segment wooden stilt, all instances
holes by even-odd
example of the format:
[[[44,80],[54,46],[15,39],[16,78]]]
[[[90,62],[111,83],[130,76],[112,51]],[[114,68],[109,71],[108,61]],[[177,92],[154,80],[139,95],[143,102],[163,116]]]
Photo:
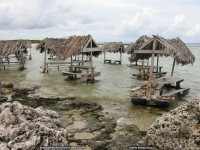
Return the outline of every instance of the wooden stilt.
[[[153,76],[154,61],[155,53],[154,54],[156,47],[156,40],[154,37],[153,44],[153,50],[151,60],[151,64],[150,71],[149,80],[147,84],[147,97],[151,97],[151,84]]]
[[[84,60],[83,56],[84,57],[82,52],[82,67],[83,65],[83,58]]]
[[[119,64],[121,64],[122,60],[122,46],[121,44],[120,51],[120,60]]]
[[[31,47],[30,50],[29,60],[32,60],[31,51]]]
[[[157,54],[157,70],[156,70],[158,73],[159,65],[159,54]]]
[[[104,62],[105,64],[106,55],[104,50]]]
[[[73,59],[71,55],[70,59],[72,60],[70,60],[71,66],[69,71],[72,72],[73,70],[72,69],[73,61],[72,63]]]
[[[46,69],[46,56],[47,54],[46,47],[45,45],[45,50],[44,63],[43,73],[45,73]]]
[[[173,76],[175,64],[175,59],[174,57],[172,69],[171,76]]]
[[[91,78],[94,82],[94,71],[92,69],[91,74]],[[92,58],[92,50],[90,54],[91,60],[90,59],[91,62],[91,67],[93,67]],[[91,39],[90,46],[92,49],[92,41]]]

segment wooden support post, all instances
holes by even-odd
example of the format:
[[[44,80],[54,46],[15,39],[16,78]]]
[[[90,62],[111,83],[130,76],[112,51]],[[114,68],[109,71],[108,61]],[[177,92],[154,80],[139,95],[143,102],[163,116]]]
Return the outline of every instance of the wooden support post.
[[[94,79],[94,71],[91,70],[91,77],[93,81]],[[92,50],[90,54],[91,60],[90,59],[91,62],[91,67],[93,67],[92,58]],[[92,41],[91,39],[90,46],[92,49]]]
[[[119,64],[121,64],[122,60],[122,46],[121,44],[120,51],[120,60]]]
[[[32,60],[31,51],[31,47],[30,50],[29,60]]]
[[[69,69],[70,72],[74,70],[72,70],[73,62],[72,63],[73,59],[71,55],[70,59],[72,60],[70,60],[71,64],[70,71]]]
[[[150,70],[150,75],[153,75],[154,61],[155,53],[154,53],[156,46],[156,40],[154,38],[153,45],[153,51],[151,59],[151,63]]]
[[[156,47],[156,40],[154,37],[153,43],[153,47],[151,60],[151,64],[150,71],[149,80],[147,84],[147,97],[151,97],[151,84],[153,76],[154,61],[155,53],[154,54]]]
[[[43,73],[45,73],[46,69],[46,57],[47,53],[46,46],[45,44],[45,50],[44,63]]]
[[[171,76],[173,76],[175,64],[175,59],[174,57],[173,64],[171,74]]]
[[[90,53],[90,57],[91,67],[93,66],[92,61],[92,50]],[[92,49],[92,41],[91,39],[90,46]]]
[[[158,72],[158,71],[159,67],[158,69],[159,65],[159,54],[157,54],[157,67],[156,72]]]
[[[104,50],[104,62],[105,64],[106,55]]]
[[[82,54],[82,67],[83,65],[83,58],[84,60],[83,52]]]

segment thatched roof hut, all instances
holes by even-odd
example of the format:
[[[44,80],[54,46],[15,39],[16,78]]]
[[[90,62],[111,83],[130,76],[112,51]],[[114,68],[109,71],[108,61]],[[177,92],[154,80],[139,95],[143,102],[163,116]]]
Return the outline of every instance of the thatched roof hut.
[[[37,51],[39,49],[42,54],[45,50],[46,47],[46,49],[48,54],[55,55],[59,55],[60,51],[59,51],[64,44],[66,40],[67,39],[62,38],[58,39],[59,38],[46,38],[40,42],[36,47]]]
[[[64,59],[74,55],[79,55],[81,54],[90,55],[90,52],[92,52],[92,55],[97,57],[101,52],[91,35],[88,35],[84,36],[71,36],[66,39],[62,38],[63,39],[59,39],[47,38],[41,41],[42,42],[38,44],[36,49],[40,49],[40,52],[44,52],[46,46],[47,52],[48,54],[52,54],[60,58],[64,58]]]
[[[104,43],[101,47],[101,50],[104,54],[104,63],[108,62],[111,63],[111,59],[106,59],[106,52],[116,53],[120,53],[120,60],[114,60],[114,63],[117,63],[117,61],[120,65],[122,61],[122,53],[126,52],[125,51],[125,48],[122,42],[108,42]]]
[[[6,40],[4,41],[0,41],[0,56],[9,56],[9,55],[18,53],[18,52],[23,50],[24,53],[27,53],[27,49],[30,48],[31,48],[31,46],[30,42],[25,41],[21,40]]]
[[[101,51],[104,52],[114,52],[112,53],[123,52],[124,53],[125,52],[125,48],[122,42],[108,42],[104,43],[101,47]]]
[[[156,41],[155,52],[153,53],[167,56],[165,57],[170,56],[174,58],[177,64],[181,64],[184,65],[189,64],[193,64],[195,60],[195,56],[194,56],[186,45],[182,42],[180,38],[172,39],[166,39],[161,37],[157,35],[153,35],[153,37],[149,37],[145,36],[140,37],[136,42],[129,45],[126,50],[127,50],[129,54],[131,54],[129,61],[132,62],[136,61],[140,59],[149,59],[152,55],[153,46],[154,40]]]
[[[149,41],[150,41],[151,37],[149,37],[145,35],[142,36],[135,41],[137,42],[133,42],[128,45],[125,50],[128,54],[133,54],[134,52],[134,50],[136,50],[140,48],[143,44]]]

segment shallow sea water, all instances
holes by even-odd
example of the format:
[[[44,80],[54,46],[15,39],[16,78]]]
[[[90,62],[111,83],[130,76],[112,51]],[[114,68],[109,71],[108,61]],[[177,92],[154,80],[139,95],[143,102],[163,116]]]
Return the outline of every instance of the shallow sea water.
[[[128,93],[129,89],[138,85],[142,81],[132,76],[133,73],[137,73],[139,71],[133,67],[128,67],[129,63],[127,53],[123,54],[122,59],[123,60],[122,65],[112,64],[104,64],[103,59],[103,55],[101,55],[97,58],[93,58],[94,62],[95,69],[101,72],[101,76],[96,78],[96,84],[90,84],[82,83],[78,81],[65,81],[66,76],[62,76],[61,70],[59,71],[55,69],[50,71],[49,74],[42,73],[42,69],[39,67],[43,65],[44,55],[35,50],[35,44],[31,51],[32,56],[32,60],[27,60],[26,68],[28,69],[23,71],[19,71],[15,68],[8,68],[4,71],[0,71],[0,78],[4,81],[16,83],[15,84],[16,87],[38,86],[40,87],[37,94],[44,97],[73,96],[84,101],[96,102],[100,104],[104,107],[104,112],[109,112],[118,118],[126,118],[130,120],[139,126],[141,130],[145,130],[162,114],[190,100],[200,93],[200,73],[199,69],[200,63],[200,44],[187,44],[196,58],[194,65],[180,66],[175,66],[175,70],[174,75],[179,77],[184,78],[184,82],[182,82],[180,86],[190,88],[188,95],[180,97],[177,97],[175,101],[169,108],[164,110],[156,108],[137,106],[133,106],[130,101],[130,97]],[[160,65],[163,66],[163,71],[167,71],[170,75],[173,59],[170,57],[166,58],[160,58]],[[119,59],[119,54],[106,54],[107,59]],[[64,112],[59,112],[62,121],[66,120],[65,119]]]

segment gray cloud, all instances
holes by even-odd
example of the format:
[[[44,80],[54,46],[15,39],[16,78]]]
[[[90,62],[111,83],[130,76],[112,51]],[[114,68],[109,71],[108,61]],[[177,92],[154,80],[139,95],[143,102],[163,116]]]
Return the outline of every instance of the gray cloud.
[[[172,2],[156,0],[149,0],[148,3],[144,0],[101,0],[101,3],[97,0],[23,0],[1,0],[0,11],[0,31],[1,39],[12,39],[13,37],[24,38],[34,38],[34,39],[52,36],[60,37],[78,34],[92,34],[99,40],[109,40],[132,41],[141,34],[158,34],[168,36],[178,36],[182,37],[187,41],[197,39],[200,35],[199,29],[200,19],[198,15],[200,11],[198,7],[200,3],[196,0],[191,0],[189,4],[186,0],[176,0]],[[184,17],[180,16],[184,13]]]

